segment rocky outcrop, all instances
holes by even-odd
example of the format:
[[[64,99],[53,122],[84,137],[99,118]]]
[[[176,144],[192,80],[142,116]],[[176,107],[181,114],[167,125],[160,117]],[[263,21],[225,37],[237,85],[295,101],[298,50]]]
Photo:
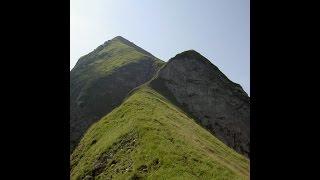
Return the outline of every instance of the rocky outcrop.
[[[80,58],[75,67],[70,73],[70,150],[73,150],[87,129],[91,125],[119,105],[126,96],[129,91],[138,86],[146,82],[152,78],[163,62],[144,50],[135,45],[131,42],[119,36],[106,42],[87,55]]]
[[[165,96],[193,117],[200,124],[211,132],[215,136],[234,150],[249,157],[250,153],[250,98],[243,90],[240,85],[232,82],[215,66],[208,60],[195,51],[191,50],[177,55],[168,61],[164,67],[159,71],[157,75],[150,83],[153,88]]]

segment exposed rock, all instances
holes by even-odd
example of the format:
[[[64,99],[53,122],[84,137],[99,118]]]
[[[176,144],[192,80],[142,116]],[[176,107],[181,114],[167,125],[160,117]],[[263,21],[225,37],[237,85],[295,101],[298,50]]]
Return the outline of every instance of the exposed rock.
[[[149,170],[148,169],[147,165],[142,165],[138,168],[139,172],[144,173],[145,173]]]
[[[91,126],[71,156],[71,166],[70,177],[75,180],[90,175],[97,179],[178,179],[182,177],[184,179],[249,179],[249,160],[231,149],[193,121],[188,114],[175,106],[172,101],[162,95],[148,84],[136,88],[120,107],[114,110],[99,121]],[[91,144],[96,140],[95,144]]]
[[[204,127],[210,131],[218,138],[233,149],[242,154],[249,156],[250,152],[250,98],[243,90],[240,85],[236,84],[231,81],[215,66],[208,60],[195,51],[191,50],[177,55],[173,58],[159,71],[157,77],[149,84],[155,89],[171,100],[177,105],[192,116]]]
[[[93,180],[94,178],[92,176],[88,175],[84,177],[83,180]]]

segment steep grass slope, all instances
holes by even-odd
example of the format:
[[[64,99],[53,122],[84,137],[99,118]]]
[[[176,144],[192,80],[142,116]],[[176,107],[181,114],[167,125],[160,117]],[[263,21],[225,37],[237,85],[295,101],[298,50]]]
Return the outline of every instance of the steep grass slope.
[[[129,91],[151,79],[159,68],[164,62],[155,57],[141,48],[135,45],[131,42],[119,36],[106,42],[87,55],[80,58],[76,65],[70,72],[70,146],[71,152],[79,141],[83,134],[91,124],[97,121],[103,116],[119,105],[126,96]]]
[[[165,98],[147,85],[143,85],[132,93],[121,105],[90,127],[71,156],[71,179],[163,179],[249,179],[249,160],[224,144],[207,131],[200,126],[191,118]]]

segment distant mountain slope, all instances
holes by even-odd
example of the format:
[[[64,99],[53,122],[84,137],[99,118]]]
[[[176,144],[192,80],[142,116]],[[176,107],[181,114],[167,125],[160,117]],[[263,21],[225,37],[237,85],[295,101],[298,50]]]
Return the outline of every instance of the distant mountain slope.
[[[90,127],[73,153],[71,157],[71,179],[170,179],[213,179],[217,180],[222,179],[249,179],[249,160],[224,144],[199,125],[183,111],[176,106],[172,104],[171,100],[166,98],[151,88],[147,85],[143,85],[132,92],[130,96],[118,107]]]
[[[187,113],[193,116],[201,125],[207,129],[223,142],[240,153],[249,157],[250,153],[250,99],[239,85],[231,81],[215,66],[208,60],[194,50],[190,50],[179,54],[169,60],[150,83],[150,86],[173,102]]]
[[[119,36],[106,42],[90,53],[80,58],[76,65],[70,72],[70,149],[72,151],[84,133],[90,125],[98,120],[104,115],[108,113],[114,108],[118,106],[125,97],[129,91],[151,79],[164,62],[158,59],[146,51],[127,40]]]

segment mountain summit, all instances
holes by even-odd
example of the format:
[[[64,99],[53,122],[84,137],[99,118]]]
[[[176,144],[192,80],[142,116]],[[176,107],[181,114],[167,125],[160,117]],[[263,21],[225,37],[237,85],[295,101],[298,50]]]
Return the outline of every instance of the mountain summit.
[[[153,55],[140,47],[136,45],[132,42],[126,39],[121,36],[116,36],[116,37],[109,41],[105,42],[106,43],[108,44],[108,42],[112,42],[117,41],[127,45],[128,46],[132,47],[133,48],[139,52],[141,53],[149,56],[155,58]]]
[[[146,51],[120,36],[118,36],[113,39],[105,42],[90,53],[80,58],[76,65],[70,72],[70,142],[71,140],[70,149],[72,151],[88,127],[120,104],[129,91],[151,79],[164,62],[158,59]]]
[[[250,99],[239,85],[231,81],[215,66],[207,59],[193,49],[178,54],[165,63],[131,42],[119,36],[111,40],[107,41],[92,52],[80,58],[75,68],[71,71],[70,98],[71,120],[71,144],[72,152],[70,161],[70,179],[74,180],[83,179],[201,179],[242,180],[250,178],[250,160],[246,157],[250,157]]]
[[[250,141],[250,101],[248,96],[239,85],[231,81],[215,66],[207,59],[194,50],[190,50],[179,54],[172,58],[168,62],[158,73],[156,77],[150,82],[151,87],[173,101],[178,106],[197,120],[201,125],[207,129],[222,141],[240,153],[249,157]]]

